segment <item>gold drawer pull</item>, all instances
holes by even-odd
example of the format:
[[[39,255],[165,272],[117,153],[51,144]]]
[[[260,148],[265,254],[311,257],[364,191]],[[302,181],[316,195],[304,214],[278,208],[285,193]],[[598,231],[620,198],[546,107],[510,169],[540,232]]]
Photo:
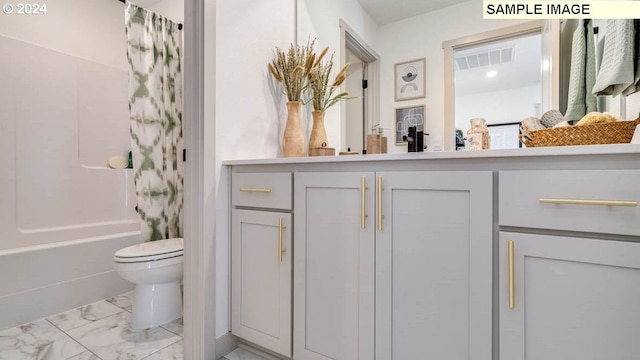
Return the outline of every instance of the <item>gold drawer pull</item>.
[[[539,198],[540,203],[558,204],[581,205],[611,206],[637,207],[639,204],[635,201],[606,200],[594,200],[572,199],[543,198]]]
[[[382,197],[384,188],[383,185],[383,178],[382,176],[378,176],[377,190],[378,210],[378,230],[381,231],[383,230],[383,217],[384,219],[383,210]]]
[[[240,188],[240,191],[243,192],[263,193],[270,193],[271,191],[271,189],[261,188]]]
[[[366,219],[368,216],[366,213],[366,191],[368,188],[366,182],[366,176],[362,176],[361,181],[361,228],[364,229],[366,228]]]
[[[514,310],[515,306],[515,276],[514,271],[515,273],[514,254],[514,241],[510,240],[508,243],[508,270],[509,292],[509,308]]]
[[[286,249],[283,249],[283,230],[287,228],[283,225],[283,219],[279,217],[279,256],[279,262],[283,262],[283,255],[286,251]]]

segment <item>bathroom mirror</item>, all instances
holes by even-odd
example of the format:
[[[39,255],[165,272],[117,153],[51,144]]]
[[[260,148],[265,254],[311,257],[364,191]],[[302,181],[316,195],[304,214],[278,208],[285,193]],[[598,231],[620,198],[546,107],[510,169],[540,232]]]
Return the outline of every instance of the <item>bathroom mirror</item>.
[[[515,39],[535,33],[539,33],[538,42],[545,30],[543,21],[533,22],[505,20],[482,20],[482,1],[472,0],[407,1],[400,3],[389,0],[380,1],[360,0],[297,0],[297,35],[299,44],[306,43],[309,38],[317,38],[317,48],[330,47],[340,65],[347,61],[347,42],[344,37],[354,36],[359,40],[358,44],[371,50],[379,57],[375,62],[377,73],[369,74],[368,85],[369,99],[378,97],[376,112],[365,102],[364,121],[347,116],[346,105],[340,104],[340,110],[326,115],[331,119],[325,122],[331,143],[340,144],[341,150],[346,150],[348,134],[344,131],[348,123],[353,134],[354,123],[361,124],[363,134],[374,133],[379,126],[390,140],[387,152],[407,152],[406,144],[393,142],[395,132],[394,123],[395,109],[416,106],[425,106],[425,143],[430,150],[453,150],[453,136],[456,126],[453,114],[456,95],[453,85],[457,83],[454,72],[446,72],[455,69],[454,56],[473,56],[473,47],[501,40],[506,42],[496,47],[510,47],[516,56],[533,56],[514,49],[527,46],[513,44],[524,40],[508,40],[507,32],[512,32]],[[426,59],[426,93],[423,97],[405,100],[394,100],[394,67],[398,64],[422,58]],[[539,99],[531,101],[531,116],[554,105],[543,105],[545,96],[550,97],[545,101],[557,103],[558,92],[540,93]],[[551,73],[546,79],[528,79],[526,84],[514,84],[506,86],[552,86],[544,82],[550,79]],[[452,43],[450,58],[445,45],[453,39],[458,40]],[[466,95],[479,90],[466,88]],[[518,120],[522,114],[518,113],[509,118]],[[541,60],[538,52],[538,69]],[[508,29],[501,33],[499,29]]]

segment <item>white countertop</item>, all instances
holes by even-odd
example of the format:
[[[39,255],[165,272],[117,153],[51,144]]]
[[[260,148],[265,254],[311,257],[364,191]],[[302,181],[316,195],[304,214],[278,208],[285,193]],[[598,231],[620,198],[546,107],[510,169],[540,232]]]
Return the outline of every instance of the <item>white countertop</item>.
[[[525,157],[564,156],[605,155],[628,154],[640,154],[640,144],[611,144],[608,145],[568,146],[560,147],[546,147],[498,150],[464,151],[432,151],[412,153],[386,154],[356,155],[330,156],[283,158],[230,160],[223,161],[222,165],[256,165],[279,164],[356,162],[370,161],[409,160],[429,160],[452,159],[483,158]]]

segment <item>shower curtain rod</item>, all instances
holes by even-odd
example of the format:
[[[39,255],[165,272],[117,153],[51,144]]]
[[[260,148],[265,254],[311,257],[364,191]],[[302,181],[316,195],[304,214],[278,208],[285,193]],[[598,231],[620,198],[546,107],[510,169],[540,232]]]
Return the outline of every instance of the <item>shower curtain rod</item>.
[[[178,29],[181,30],[183,29],[183,24],[179,23],[178,24]],[[125,4],[125,0],[117,0],[120,2],[124,4]]]

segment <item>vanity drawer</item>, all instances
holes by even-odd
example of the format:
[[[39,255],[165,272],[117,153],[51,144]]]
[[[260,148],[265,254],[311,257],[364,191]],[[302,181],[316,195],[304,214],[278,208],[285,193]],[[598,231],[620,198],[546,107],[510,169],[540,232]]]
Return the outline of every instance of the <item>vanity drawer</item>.
[[[640,170],[582,170],[574,171],[557,170],[553,171],[499,171],[499,225],[508,226],[629,235],[640,235],[640,174]]]
[[[270,208],[288,210],[292,209],[292,173],[234,173],[232,176],[232,205],[236,206],[240,206],[264,208]]]

